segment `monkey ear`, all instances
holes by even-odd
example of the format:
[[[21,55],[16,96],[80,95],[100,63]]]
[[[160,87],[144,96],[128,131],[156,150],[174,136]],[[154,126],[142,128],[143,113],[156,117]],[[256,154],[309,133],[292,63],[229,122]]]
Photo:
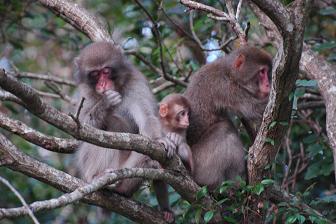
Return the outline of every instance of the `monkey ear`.
[[[168,113],[168,105],[165,103],[163,103],[159,105],[159,111],[160,117],[166,117]]]
[[[235,59],[234,64],[234,68],[236,69],[240,69],[240,68],[245,62],[245,56],[242,54],[241,54]]]

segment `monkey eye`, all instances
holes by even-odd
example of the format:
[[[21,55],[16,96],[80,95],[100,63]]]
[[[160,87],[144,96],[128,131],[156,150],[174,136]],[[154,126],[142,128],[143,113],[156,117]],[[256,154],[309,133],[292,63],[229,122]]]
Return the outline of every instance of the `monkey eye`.
[[[99,75],[99,71],[95,70],[93,72],[92,70],[89,74],[89,78],[96,79],[97,79]]]
[[[109,72],[106,72],[111,80],[115,80],[117,77],[117,70],[115,68],[111,67],[105,67],[104,70],[107,69],[105,70]]]
[[[179,112],[178,115],[179,116],[184,116],[188,115],[188,112],[185,110],[183,110]]]

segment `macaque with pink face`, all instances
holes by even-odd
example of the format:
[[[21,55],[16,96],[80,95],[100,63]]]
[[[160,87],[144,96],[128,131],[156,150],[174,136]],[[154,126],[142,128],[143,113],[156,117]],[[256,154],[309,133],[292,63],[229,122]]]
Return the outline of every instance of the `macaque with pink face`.
[[[78,87],[80,96],[79,101],[83,96],[85,100],[79,117],[80,121],[102,130],[114,132],[124,132],[144,135],[163,144],[169,155],[171,156],[176,147],[174,143],[166,137],[163,134],[157,111],[157,103],[152,93],[145,77],[132,65],[128,61],[122,53],[120,49],[110,42],[97,42],[89,45],[83,49],[75,60],[75,77],[79,83]],[[160,164],[147,156],[133,151],[129,151],[112,149],[107,149],[84,142],[80,147],[77,154],[77,166],[82,178],[88,182],[107,171],[125,168],[161,168]],[[160,207],[164,212],[165,219],[169,221],[173,220],[173,215],[170,209],[168,199],[167,185],[161,181],[153,181],[154,187]],[[126,196],[131,196],[140,186],[143,181],[140,177],[120,180],[115,189],[115,191]]]
[[[192,75],[191,80],[184,94],[190,103],[192,113],[190,117],[190,126],[187,131],[187,142],[191,149],[194,165],[193,177],[198,184],[203,186],[206,185],[212,190],[218,186],[225,180],[233,179],[237,176],[244,176],[246,165],[244,148],[236,129],[227,115],[226,111],[230,111],[243,118],[248,122],[256,123],[257,128],[261,122],[262,116],[267,103],[270,90],[270,76],[272,68],[272,58],[264,51],[254,47],[247,46],[236,50],[227,55],[201,67],[196,73]]]
[[[186,141],[186,132],[189,125],[190,106],[189,102],[183,95],[179,94],[170,94],[163,99],[160,103],[159,108],[159,112],[161,123],[165,133],[167,134],[167,137],[175,143],[177,147],[177,153],[186,167],[190,172],[193,172],[194,168],[193,160],[191,151]]]

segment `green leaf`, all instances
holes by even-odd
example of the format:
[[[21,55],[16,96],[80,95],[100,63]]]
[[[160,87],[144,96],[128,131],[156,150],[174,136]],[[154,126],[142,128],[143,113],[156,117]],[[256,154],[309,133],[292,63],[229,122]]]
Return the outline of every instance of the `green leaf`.
[[[305,180],[309,180],[314,178],[318,176],[319,174],[320,168],[319,164],[315,163],[311,165],[308,168],[304,178]]]
[[[265,179],[261,181],[261,184],[266,185],[270,185],[274,184],[274,180],[270,179]]]
[[[269,124],[269,129],[273,128],[277,123],[278,122],[275,121],[271,122],[270,126]]]
[[[232,223],[237,224],[238,222],[233,218],[228,216],[224,216],[223,219],[225,221],[229,223]]]
[[[195,212],[195,217],[196,223],[200,223],[200,220],[202,212],[202,208],[200,207],[198,207]]]
[[[265,142],[269,143],[274,146],[275,144],[274,140],[270,138],[266,138],[265,141]]]
[[[198,200],[204,197],[208,192],[208,190],[206,186],[203,186],[197,193],[196,197],[197,199]]]
[[[254,186],[253,191],[255,194],[259,195],[263,192],[265,188],[264,189],[264,185],[260,184],[258,184]]]
[[[283,126],[288,126],[289,125],[287,121],[282,121],[278,123]]]
[[[207,211],[204,216],[204,220],[206,224],[207,223],[212,219],[214,215],[214,211]]]
[[[315,80],[297,80],[296,82],[296,86],[299,87],[317,87],[317,81]]]
[[[221,205],[225,202],[229,200],[228,198],[225,198],[215,203],[218,205]]]
[[[334,7],[326,7],[326,8],[319,10],[319,14],[326,16],[329,15],[335,15],[336,13],[336,8]]]
[[[284,223],[288,224],[295,223],[295,222],[297,219],[297,218],[294,214],[294,216],[291,216],[287,217],[286,222]]]
[[[306,219],[303,215],[298,214],[297,217],[297,218],[299,222],[300,223],[304,223]]]
[[[336,47],[336,42],[325,42],[327,43],[323,43],[315,46],[314,49],[316,51],[320,51],[318,52],[325,50],[331,49]]]

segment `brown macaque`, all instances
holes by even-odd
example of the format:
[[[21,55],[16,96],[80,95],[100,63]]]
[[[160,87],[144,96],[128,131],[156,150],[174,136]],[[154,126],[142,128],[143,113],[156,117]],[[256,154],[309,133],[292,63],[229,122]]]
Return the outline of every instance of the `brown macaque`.
[[[267,103],[270,90],[270,75],[272,68],[272,59],[266,52],[254,47],[243,47],[209,64],[203,66],[192,77],[191,82],[188,86],[184,96],[189,100],[191,107],[190,126],[187,132],[187,140],[192,152],[194,163],[194,171],[192,175],[197,183],[201,185],[207,185],[211,191],[225,180],[233,179],[237,176],[244,176],[246,163],[244,158],[245,156],[243,145],[235,128],[225,111],[230,111],[244,118],[249,122],[255,122],[259,128],[265,107]]]
[[[79,99],[85,97],[84,104],[79,117],[80,121],[102,130],[114,132],[125,132],[143,135],[159,141],[164,145],[169,154],[175,151],[176,145],[167,138],[163,136],[161,125],[158,116],[157,107],[157,103],[150,89],[146,78],[135,67],[130,64],[120,50],[113,43],[107,42],[97,42],[89,45],[83,49],[75,60],[75,76],[79,83]],[[76,161],[78,169],[82,178],[89,181],[109,170],[138,167],[139,168],[161,168],[160,164],[145,155],[132,151],[109,149],[104,148],[87,143],[84,143],[80,146]],[[164,213],[166,220],[173,219],[173,215],[170,211],[167,188],[166,184],[161,181],[153,181],[159,204]],[[120,181],[115,187],[115,191],[126,196],[131,196],[141,185],[143,179],[137,178],[131,178]]]
[[[177,147],[177,152],[187,169],[192,173],[194,169],[192,154],[189,146],[186,141],[186,132],[189,125],[190,104],[188,100],[184,96],[180,94],[171,94],[162,99],[159,105],[159,113],[162,127],[168,138],[174,142]]]

